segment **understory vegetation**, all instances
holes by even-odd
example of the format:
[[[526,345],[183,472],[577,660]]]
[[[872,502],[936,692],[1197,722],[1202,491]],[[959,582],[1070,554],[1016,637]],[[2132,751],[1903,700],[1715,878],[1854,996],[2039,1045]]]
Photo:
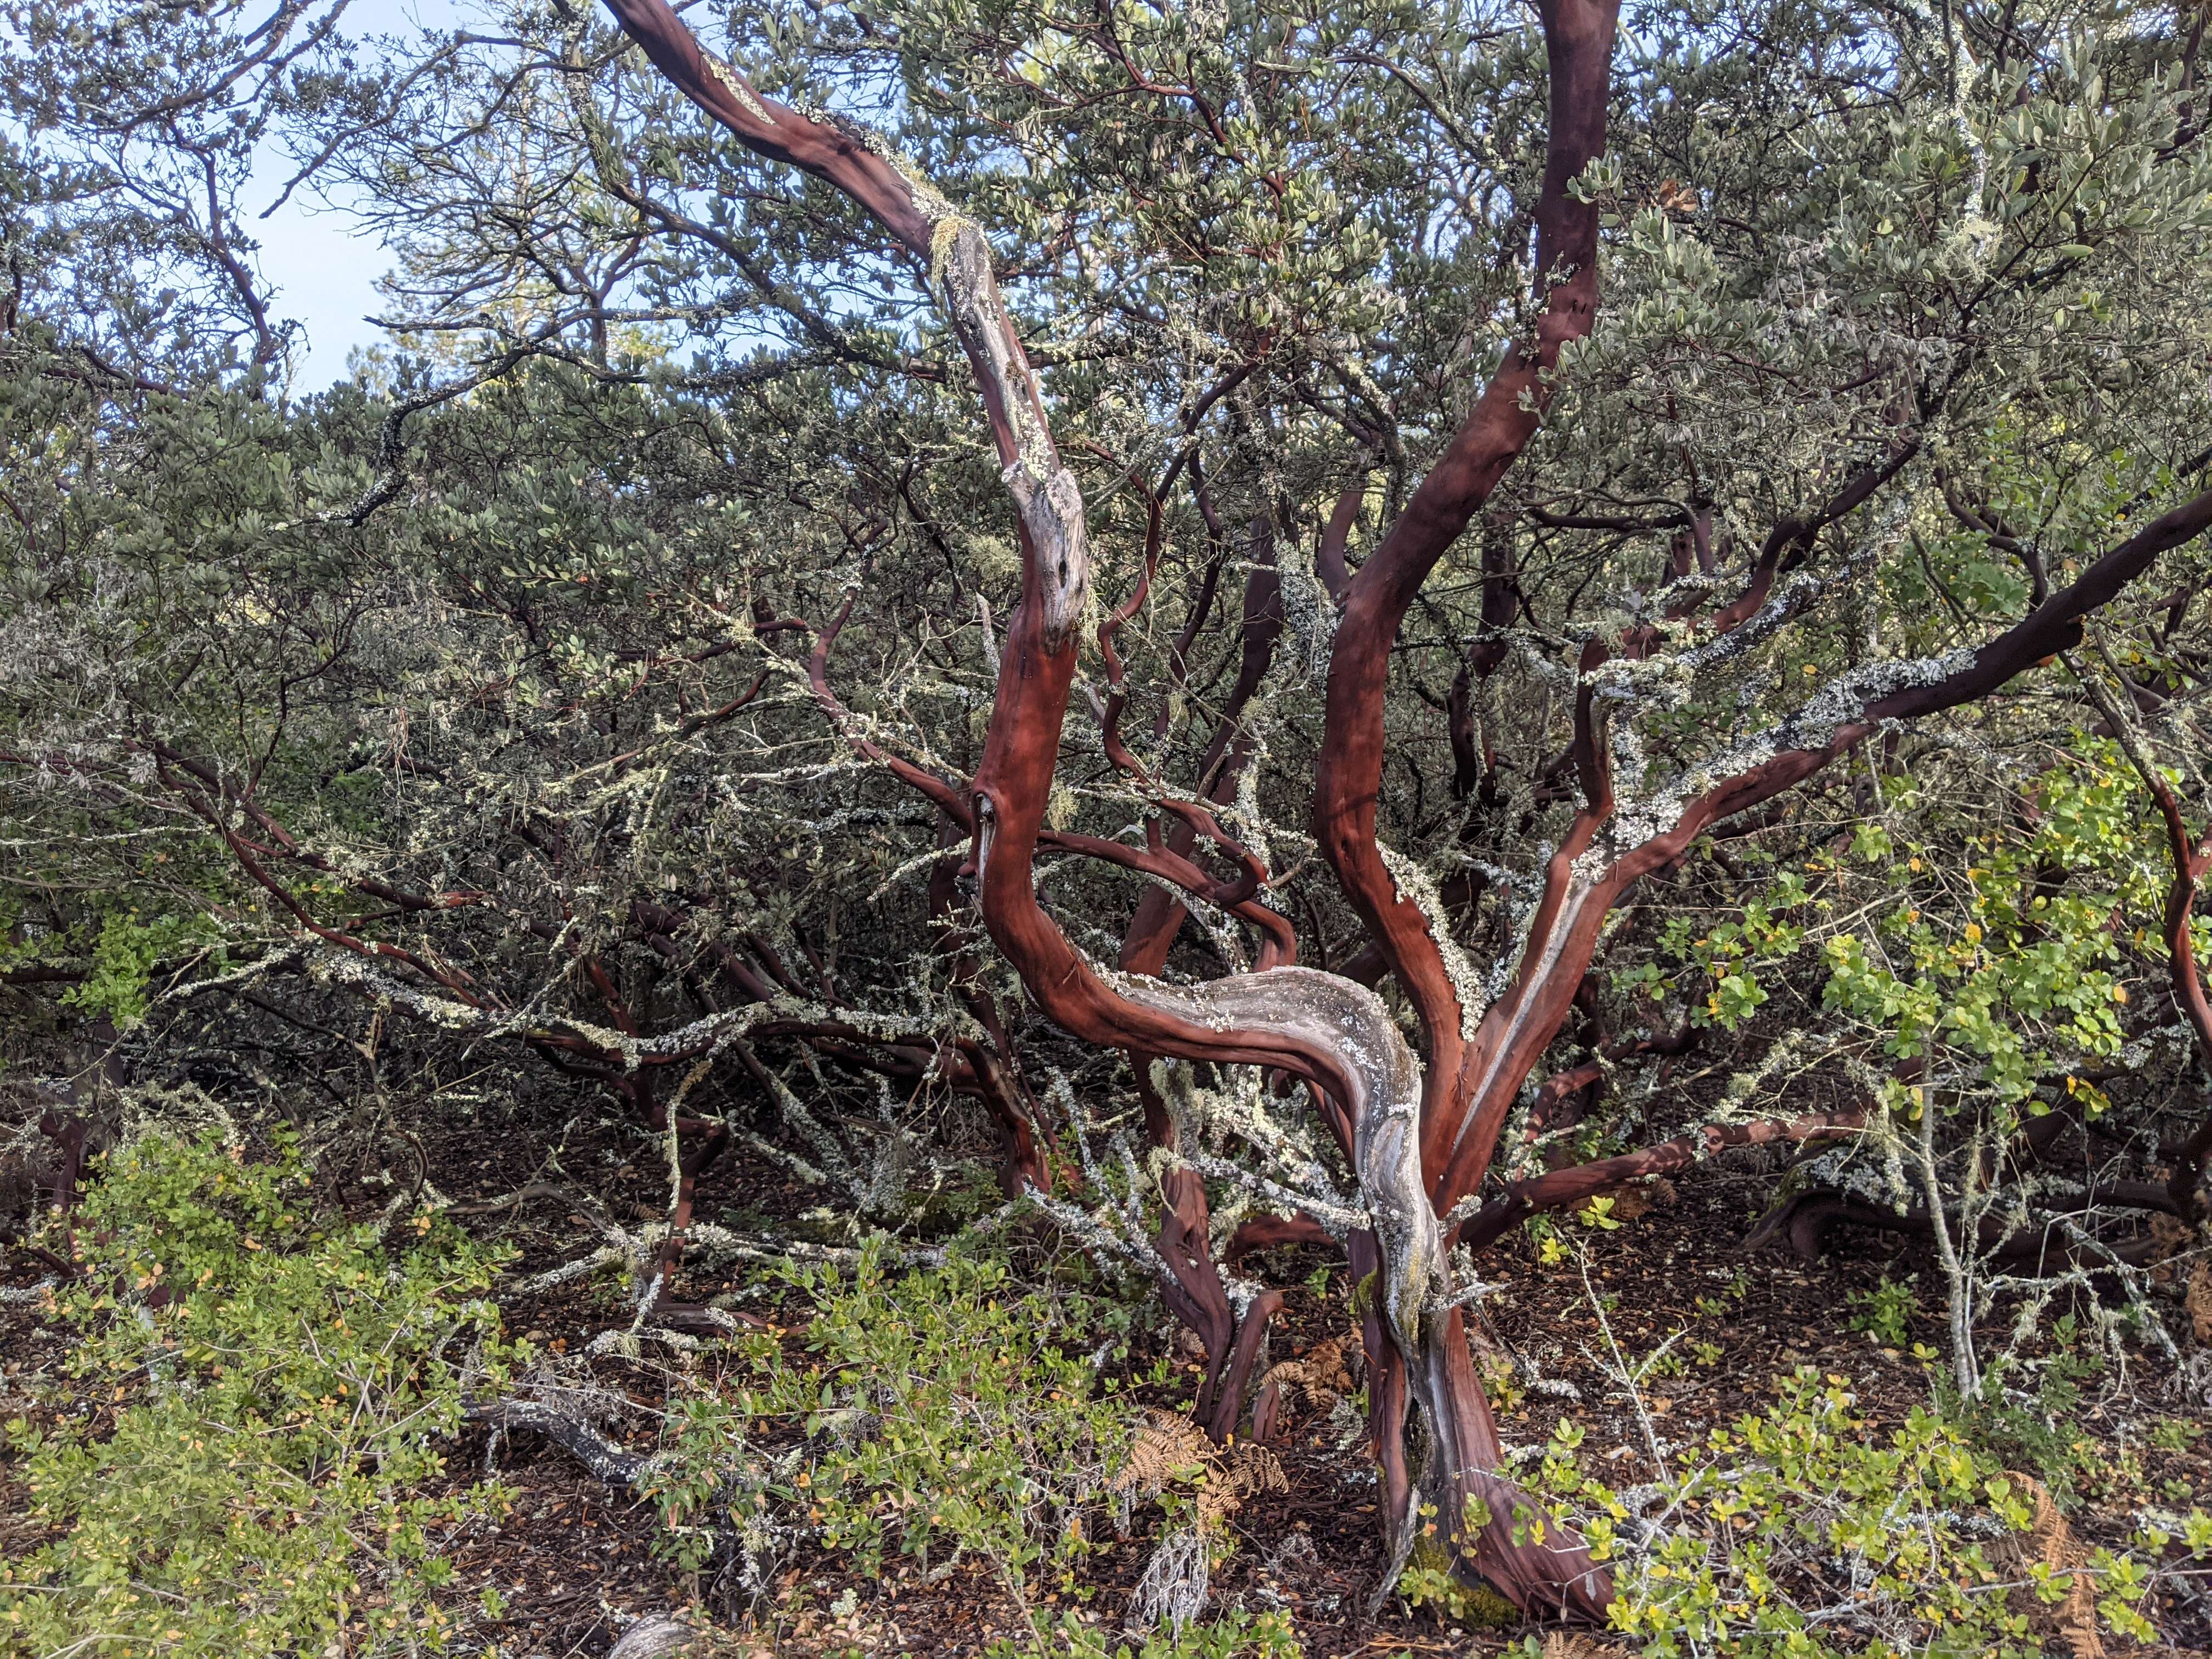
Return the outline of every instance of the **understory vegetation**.
[[[2118,1655],[2212,1649],[2212,946],[2199,899],[2212,864],[2212,167],[2203,0],[1375,0],[1045,5],[1039,0],[484,0],[408,22],[331,0],[11,0],[0,28],[0,1652],[35,1656],[949,1653],[1009,1659]],[[270,271],[304,205],[356,229],[383,314],[334,380]]]
[[[640,1565],[702,1609],[683,1640],[711,1642],[710,1610],[783,1650],[875,1651],[895,1621],[899,1597],[941,1592],[1006,1621],[1001,1635],[967,1644],[1000,1656],[1133,1654],[1170,1659],[1298,1654],[1297,1570],[1319,1567],[1313,1547],[1257,1542],[1251,1513],[1289,1489],[1284,1454],[1255,1443],[1217,1447],[1190,1425],[1180,1349],[1149,1343],[1140,1308],[1036,1239],[902,1253],[887,1238],[736,1275],[729,1303],[760,1308],[742,1333],[653,1368],[608,1345],[503,1334],[497,1297],[528,1289],[508,1251],[471,1243],[449,1217],[411,1203],[349,1224],[319,1194],[289,1130],[273,1127],[259,1158],[231,1125],[188,1136],[149,1125],[104,1159],[83,1204],[38,1234],[82,1265],[70,1289],[17,1299],[69,1343],[50,1382],[20,1391],[7,1432],[39,1543],[15,1555],[0,1613],[13,1651],[63,1653],[93,1635],[122,1652],[184,1655],[544,1651],[512,1617],[507,1562],[467,1559],[516,1518],[500,1438],[547,1438],[595,1477],[622,1483]],[[2132,1650],[2212,1580],[2201,1413],[2138,1419],[2113,1443],[2078,1427],[2085,1398],[2132,1399],[2069,1315],[2015,1387],[1963,1410],[1918,1345],[1918,1382],[1870,1407],[1848,1375],[1783,1359],[1749,1391],[1758,1403],[1683,1440],[1658,1440],[1659,1380],[1717,1366],[1721,1350],[1686,1326],[1645,1352],[1607,1356],[1637,1482],[1597,1452],[1575,1390],[1526,1353],[1505,1361],[1492,1386],[1519,1433],[1525,1528],[1574,1524],[1616,1575],[1607,1637],[1647,1654],[2017,1654]],[[1157,1625],[1116,1616],[1092,1569],[1134,1547],[1154,1562],[1188,1548],[1218,1574],[1243,1550],[1273,1558],[1254,1607],[1158,1604]],[[1359,1434],[1340,1333],[1271,1373],[1338,1456]],[[1398,1585],[1416,1643],[1440,1628],[1495,1645],[1512,1609],[1470,1595],[1417,1554]],[[1879,1343],[1925,1315],[1887,1281],[1869,1295]],[[1606,1234],[1566,1243],[1584,1285]],[[1620,1298],[1596,1294],[1580,1310],[1606,1328]],[[1346,1316],[1319,1273],[1313,1311]]]
[[[67,1652],[90,1638],[123,1651],[276,1656],[316,1648],[353,1623],[370,1651],[439,1650],[452,1618],[438,1593],[453,1577],[440,1549],[450,1534],[503,1510],[497,1482],[448,1487],[446,1458],[469,1387],[497,1386],[507,1355],[489,1289],[499,1258],[425,1212],[401,1224],[405,1244],[388,1249],[374,1224],[318,1225],[295,1148],[280,1138],[274,1162],[252,1163],[210,1138],[179,1144],[154,1135],[120,1150],[76,1218],[78,1276],[52,1310],[72,1339],[65,1373],[76,1409],[9,1419],[6,1431],[42,1542],[10,1564],[14,1582],[0,1590],[0,1624],[19,1651]]]

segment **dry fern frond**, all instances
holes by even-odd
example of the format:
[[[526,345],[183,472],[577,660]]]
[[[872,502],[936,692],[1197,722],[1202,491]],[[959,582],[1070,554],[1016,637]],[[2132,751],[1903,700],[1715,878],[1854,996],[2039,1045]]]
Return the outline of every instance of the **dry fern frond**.
[[[2087,1553],[2074,1541],[2070,1526],[2047,1488],[2035,1477],[2013,1470],[2008,1479],[2019,1484],[2033,1503],[2033,1521],[2026,1532],[2004,1539],[1995,1547],[1994,1556],[2007,1567],[2019,1571],[2038,1564],[2055,1572],[2087,1562]]]
[[[1108,1484],[1107,1491],[1116,1495],[1126,1493],[1147,1498],[1155,1497],[1194,1465],[1208,1466],[1217,1452],[1202,1431],[1189,1419],[1171,1412],[1152,1411],[1133,1437],[1126,1462]]]
[[[2074,1573],[2069,1594],[2059,1610],[2060,1630],[2075,1659],[2106,1659],[2106,1650],[2096,1626],[2096,1607],[2093,1576],[2084,1571]]]
[[[2070,1526],[2046,1487],[2032,1476],[2014,1472],[2009,1478],[2020,1482],[2034,1501],[2034,1521],[2027,1533],[2002,1542],[1995,1553],[2002,1562],[2015,1569],[2039,1567],[2053,1576],[2066,1575],[2069,1580],[2065,1600],[2053,1607],[2026,1592],[2014,1594],[2015,1608],[2029,1613],[2044,1633],[2062,1638],[2075,1659],[2106,1659],[2106,1649],[2097,1628],[2095,1577],[2087,1570],[2092,1553],[2074,1538]]]
[[[1237,1511],[1248,1498],[1288,1490],[1288,1481],[1282,1465],[1273,1451],[1255,1443],[1247,1443],[1235,1446],[1209,1474],[1209,1479],[1199,1498],[1200,1514],[1209,1522],[1224,1518]]]
[[[2199,1261],[2190,1279],[2185,1305],[2190,1316],[2194,1336],[2200,1342],[2212,1343],[2212,1259]]]
[[[1611,1200],[1609,1214],[1613,1219],[1624,1222],[1638,1220],[1656,1209],[1672,1207],[1678,1199],[1677,1188],[1662,1176],[1630,1182],[1607,1194],[1587,1197],[1572,1206],[1577,1212],[1592,1210],[1603,1198]]]
[[[2035,1498],[2035,1516],[2029,1537],[2029,1545],[2043,1565],[2054,1571],[2073,1565],[2079,1553],[2072,1540],[2070,1527],[2047,1489],[2039,1482],[2024,1477]]]
[[[1615,1190],[1611,1195],[1613,1200],[1611,1214],[1614,1219],[1626,1222],[1639,1219],[1654,1207],[1653,1197],[1639,1184],[1632,1184]]]
[[[1249,1442],[1224,1448],[1215,1447],[1192,1420],[1168,1411],[1152,1411],[1133,1438],[1127,1457],[1106,1488],[1111,1493],[1149,1500],[1197,1470],[1196,1505],[1202,1521],[1210,1523],[1226,1518],[1253,1496],[1288,1491],[1288,1480],[1279,1460],[1266,1447]]]
[[[1297,1401],[1311,1412],[1326,1413],[1333,1408],[1338,1399],[1352,1387],[1352,1381],[1340,1343],[1332,1337],[1318,1343],[1302,1358],[1282,1362],[1270,1368],[1263,1382],[1275,1383],[1286,1407]]]
[[[2160,1284],[2170,1284],[2175,1279],[2179,1264],[2173,1259],[2193,1242],[2194,1230],[2175,1215],[2154,1214],[2150,1220],[2153,1249],[2150,1261],[2154,1280]]]

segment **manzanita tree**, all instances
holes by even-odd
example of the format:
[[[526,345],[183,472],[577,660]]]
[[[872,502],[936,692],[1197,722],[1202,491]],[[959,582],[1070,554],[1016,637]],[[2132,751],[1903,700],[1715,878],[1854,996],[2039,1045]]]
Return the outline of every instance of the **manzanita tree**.
[[[1974,1196],[2040,1139],[2023,1113],[1960,1156],[1964,1070],[1982,1067],[2012,1105],[2171,1024],[2049,1018],[2057,995],[1902,1012],[1907,978],[1828,928],[1819,971],[1796,973],[1837,1023],[1826,1047],[1755,1012],[1801,942],[1805,886],[1771,873],[1865,834],[1920,781],[1966,779],[2024,818],[2056,809],[2055,725],[2103,722],[2172,836],[2164,943],[2142,943],[2189,1019],[2203,1013],[2192,908],[2203,851],[2154,745],[2172,741],[2200,665],[2211,168],[2200,138],[2199,40],[2161,13],[1650,8],[1624,24],[1612,0],[1510,11],[919,4],[734,16],[728,58],[660,0],[608,0],[620,30],[517,6],[497,37],[441,40],[370,84],[299,100],[316,164],[361,180],[402,259],[392,322],[422,359],[276,429],[258,351],[250,383],[179,411],[152,376],[65,386],[144,455],[145,499],[70,504],[64,473],[95,464],[27,456],[13,495],[31,664],[3,759],[52,842],[97,821],[136,836],[189,824],[215,929],[253,963],[109,917],[116,950],[182,961],[165,995],[258,983],[283,967],[473,1042],[520,1041],[665,1134],[677,1198],[642,1312],[714,1322],[670,1306],[696,1182],[771,1102],[799,1151],[767,1149],[817,1175],[844,1156],[802,1091],[879,1077],[911,1106],[978,1101],[1000,1136],[1003,1185],[1155,1275],[1209,1358],[1200,1413],[1217,1437],[1270,1423],[1267,1322],[1281,1299],[1233,1263],[1285,1238],[1336,1239],[1352,1266],[1389,1584],[1418,1548],[1532,1612],[1601,1613],[1602,1566],[1505,1474],[1465,1323],[1483,1255],[1523,1220],[1739,1145],[1917,1138],[1917,1211],[1804,1192],[1772,1229],[1816,1246],[1842,1222],[1917,1226],[1965,1285],[1962,1386],[1973,1384],[1972,1262],[2088,1217],[2044,1257],[2063,1267],[2110,1248],[2093,1231],[2115,1208],[2195,1222],[2207,1146],[2196,1110],[2157,1181],[2021,1188],[1985,1242]],[[21,406],[57,395],[73,325],[35,295],[8,319]],[[782,868],[830,870],[805,906],[850,915],[920,878],[921,911],[842,951],[829,918],[801,915]],[[1686,1048],[1758,1032],[1718,1097],[1674,1088]],[[9,972],[115,1000],[100,969],[32,959]],[[69,605],[161,619],[76,649]],[[2070,675],[2060,660],[2100,621],[2129,668]],[[219,646],[184,640],[179,568],[221,619]],[[1850,1086],[1798,1107],[1775,1080],[1825,1060]],[[232,551],[210,561],[177,527],[221,524]],[[2032,915],[2011,916],[2008,949],[2043,948]]]
[[[1599,1612],[1607,1583],[1573,1539],[1532,1522],[1510,1483],[1461,1322],[1449,1251],[1464,1238],[1494,1238],[1502,1221],[1672,1165],[1701,1144],[1658,1146],[1522,1184],[1471,1212],[1514,1105],[1572,1011],[1607,916],[1638,880],[1680,860],[1699,835],[1802,782],[1870,738],[1984,696],[2078,641],[2082,623],[2156,559],[2212,525],[2212,492],[2197,494],[2120,542],[1990,641],[1943,657],[1865,663],[1771,726],[1680,766],[1623,766],[1614,726],[1666,675],[1679,706],[1704,672],[1747,656],[1839,579],[1797,570],[1822,532],[1877,496],[1922,449],[1924,423],[1950,388],[1893,368],[1892,433],[1817,506],[1773,526],[1724,605],[1717,581],[1707,507],[1690,505],[1678,543],[1691,551],[1658,617],[1584,638],[1572,690],[1573,816],[1547,860],[1514,975],[1494,1000],[1473,977],[1424,883],[1397,878],[1376,834],[1391,655],[1423,585],[1528,446],[1552,398],[1565,347],[1589,335],[1599,305],[1599,185],[1619,17],[1616,5],[1559,0],[1541,9],[1549,110],[1543,177],[1533,209],[1534,285],[1528,318],[1464,421],[1339,597],[1314,788],[1314,838],[1419,1018],[1426,1064],[1416,1060],[1380,998],[1357,981],[1294,965],[1295,937],[1252,908],[1267,870],[1202,805],[1170,795],[1110,738],[1119,708],[1107,707],[1108,753],[1169,818],[1247,866],[1243,879],[1223,884],[1164,842],[1105,856],[1252,917],[1263,938],[1255,970],[1187,987],[1101,967],[1076,948],[1037,899],[1035,861],[1046,823],[1093,579],[1083,491],[1055,446],[1049,404],[994,279],[990,243],[927,179],[865,133],[764,97],[656,0],[609,0],[625,31],[678,88],[753,150],[821,176],[864,206],[927,270],[978,384],[1021,545],[1021,599],[1007,622],[984,754],[972,780],[915,780],[970,835],[983,924],[1046,1016],[1079,1037],[1146,1055],[1267,1068],[1308,1085],[1357,1176],[1366,1224],[1346,1240],[1370,1295],[1370,1403],[1395,1556],[1409,1553],[1425,1511],[1445,1516],[1455,1559],[1524,1607]],[[1841,1119],[1707,1130],[1700,1143],[1820,1133]],[[1220,1347],[1219,1287],[1176,1275]],[[1170,1253],[1203,1239],[1188,1200],[1170,1207]],[[1182,456],[1154,493],[1146,576],[1158,556],[1158,504]],[[1409,1403],[1424,1430],[1419,1467],[1408,1455]],[[1961,211],[1978,216],[1989,185],[1978,178]],[[1120,699],[1108,625],[1100,636]]]

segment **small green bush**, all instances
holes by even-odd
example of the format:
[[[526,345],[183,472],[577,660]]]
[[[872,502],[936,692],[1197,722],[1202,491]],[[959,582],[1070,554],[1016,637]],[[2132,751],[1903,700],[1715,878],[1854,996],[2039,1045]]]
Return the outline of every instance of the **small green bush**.
[[[2080,1501],[2084,1487],[2112,1473],[2107,1449],[2082,1429],[2079,1419],[2087,1383],[2102,1375],[2106,1362],[2094,1344],[2084,1346],[2077,1321],[2069,1314],[2051,1322],[2048,1353],[2031,1364],[2007,1355],[1992,1364],[1981,1395],[1971,1400],[1961,1399],[1947,1377],[1936,1376],[1939,1401],[1946,1416],[1960,1425],[1980,1449],[2009,1467],[2034,1474],[2069,1510]],[[2008,1385],[2016,1376],[2022,1383],[2033,1379],[2033,1391]]]
[[[497,1486],[447,1492],[439,1444],[462,1422],[461,1363],[499,1366],[498,1312],[484,1297],[498,1258],[427,1215],[404,1225],[412,1242],[395,1256],[370,1226],[319,1227],[307,1212],[305,1170],[289,1143],[273,1163],[246,1163],[210,1138],[190,1144],[148,1136],[112,1154],[75,1220],[84,1275],[60,1300],[79,1343],[70,1362],[82,1419],[44,1431],[19,1417],[6,1431],[50,1540],[14,1563],[0,1596],[0,1647],[12,1652],[95,1651],[109,1659],[160,1654],[231,1659],[323,1653],[335,1638],[354,1656],[440,1647],[450,1625],[435,1594],[452,1571],[434,1553],[443,1531],[505,1505]]]
[[[1917,1309],[1912,1285],[1893,1281],[1885,1275],[1874,1290],[1849,1291],[1846,1301],[1855,1310],[1848,1322],[1850,1329],[1871,1334],[1881,1344],[1902,1349],[1911,1340],[1910,1320]]]
[[[1580,1488],[1601,1510],[1588,1528],[1596,1554],[1613,1558],[1615,1628],[1640,1641],[1649,1659],[1719,1651],[1748,1659],[1905,1655],[2039,1656],[2043,1650],[2020,1600],[2063,1600],[2072,1575],[2054,1575],[2008,1547],[2035,1522],[2032,1492],[1975,1445],[1961,1426],[1922,1409],[1885,1437],[1853,1415],[1844,1381],[1801,1367],[1768,1411],[1712,1433],[1700,1466],[1670,1480],[1658,1493],[1669,1523],[1640,1551],[1623,1549],[1626,1507],[1592,1482]],[[2142,1639],[2155,1636],[2135,1607],[2148,1586],[2136,1560],[2098,1549],[2082,1563],[2097,1589],[2095,1612],[2106,1626]]]
[[[893,1550],[942,1571],[963,1558],[982,1559],[1024,1607],[1042,1574],[1073,1590],[1073,1567],[1089,1549],[1084,1512],[1098,1499],[1126,1443],[1127,1410],[1102,1386],[1088,1358],[1063,1351],[1083,1313],[1082,1298],[1013,1293],[1003,1263],[956,1255],[939,1268],[892,1276],[873,1248],[852,1269],[793,1268],[793,1281],[814,1304],[802,1360],[767,1334],[738,1340],[739,1362],[720,1394],[683,1402],[672,1418],[670,1443],[646,1479],[669,1528],[667,1549],[684,1567],[699,1569],[732,1534],[750,1550],[803,1535],[847,1555],[854,1571],[875,1579]]]
[[[181,917],[164,913],[149,922],[140,922],[137,909],[107,914],[90,945],[91,972],[63,995],[64,1003],[90,1013],[105,1014],[126,1030],[145,1016],[154,968],[160,960],[192,946],[213,945],[219,942],[220,932],[205,915]]]
[[[988,1659],[1297,1659],[1300,1652],[1289,1623],[1279,1615],[1232,1613],[1218,1619],[1188,1625],[1179,1632],[1164,1628],[1146,1638],[1139,1648],[1115,1641],[1069,1613],[1026,1643],[1002,1641],[987,1650]]]

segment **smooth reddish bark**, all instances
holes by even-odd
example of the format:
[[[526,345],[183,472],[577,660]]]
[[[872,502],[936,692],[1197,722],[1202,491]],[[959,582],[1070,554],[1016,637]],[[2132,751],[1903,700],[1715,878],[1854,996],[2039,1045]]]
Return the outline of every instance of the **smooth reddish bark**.
[[[1536,316],[1531,338],[1512,347],[1443,455],[1424,479],[1374,553],[1349,582],[1334,642],[1312,815],[1316,842],[1421,1018],[1430,1042],[1424,1120],[1448,1115],[1465,1054],[1459,1003],[1431,926],[1418,904],[1401,904],[1376,841],[1389,664],[1399,631],[1419,588],[1537,432],[1562,349],[1591,332],[1597,307],[1599,207],[1576,199],[1568,187],[1603,151],[1619,0],[1548,0],[1540,8],[1550,80],[1547,160],[1536,213]]]
[[[1593,860],[1613,811],[1609,757],[1589,679],[1608,654],[1601,641],[1585,649],[1570,762],[1583,801],[1548,866],[1519,975],[1470,1034],[1435,930],[1448,923],[1401,899],[1376,840],[1389,664],[1400,627],[1424,582],[1537,432],[1563,349],[1589,333],[1596,313],[1598,209],[1568,187],[1603,150],[1618,0],[1539,0],[1549,71],[1550,125],[1537,225],[1537,314],[1372,556],[1343,583],[1312,819],[1318,844],[1423,1022],[1431,1050],[1422,1075],[1374,1000],[1345,980],[1288,966],[1188,991],[1097,968],[1075,949],[1036,900],[1035,857],[1048,846],[1085,853],[1175,881],[1261,930],[1264,963],[1291,960],[1296,942],[1285,920],[1255,901],[1263,870],[1218,883],[1188,855],[1201,836],[1238,854],[1202,801],[1157,800],[1189,839],[1139,849],[1043,827],[1077,658],[1072,625],[1089,578],[1079,493],[1052,453],[1036,473],[1036,441],[1050,450],[1041,395],[990,276],[988,249],[958,221],[945,295],[1018,509],[1024,598],[1008,622],[985,753],[972,783],[907,776],[972,830],[984,926],[1044,1013],[1075,1037],[1141,1054],[1273,1068],[1312,1085],[1351,1135],[1376,1231],[1350,1241],[1355,1274],[1383,1288],[1364,1309],[1385,1524],[1401,1553],[1412,1543],[1415,1494],[1437,1501],[1455,1555],[1523,1607],[1598,1614],[1611,1589],[1571,1534],[1539,1547],[1510,1538],[1519,1495],[1495,1473],[1503,1460],[1458,1312],[1419,1320],[1406,1304],[1407,1215],[1394,1212],[1388,1136],[1414,1089],[1420,1093],[1416,1196],[1428,1221],[1483,1182],[1509,1105],[1568,1017],[1608,911],[1642,876],[1673,865],[1706,828],[1792,787],[1881,727],[1980,697],[2078,635],[2081,617],[2212,519],[2212,494],[2164,516],[1957,669],[1897,690],[1833,731],[1782,735],[1774,750],[1692,799],[1662,832]],[[868,209],[908,252],[927,258],[951,211],[841,130],[762,98],[699,48],[664,0],[608,0],[618,18],[674,82],[750,147],[823,177]],[[1738,598],[1709,624],[1718,633],[1751,619],[1814,530],[1869,498],[1901,466],[1915,440],[1908,433],[1819,514],[1777,526]],[[1194,1179],[1166,1193],[1172,1271],[1221,1366],[1223,1344],[1205,1252],[1203,1187]],[[1695,1139],[1546,1177],[1508,1197],[1512,1206],[1589,1192],[1697,1154]],[[1165,955],[1172,904],[1131,940],[1137,963]],[[1408,1406],[1418,1401],[1426,1425],[1427,1466],[1407,1464]],[[1714,568],[1709,538],[1695,523],[1676,563]],[[1462,1501],[1479,1498],[1498,1522],[1469,1534],[1460,1525]],[[1510,595],[1510,563],[1495,574],[1501,605]],[[1364,1043],[1346,1041],[1344,1023],[1364,1021]],[[1342,538],[1322,561],[1340,574]],[[1257,1344],[1249,1320],[1234,1347]]]

